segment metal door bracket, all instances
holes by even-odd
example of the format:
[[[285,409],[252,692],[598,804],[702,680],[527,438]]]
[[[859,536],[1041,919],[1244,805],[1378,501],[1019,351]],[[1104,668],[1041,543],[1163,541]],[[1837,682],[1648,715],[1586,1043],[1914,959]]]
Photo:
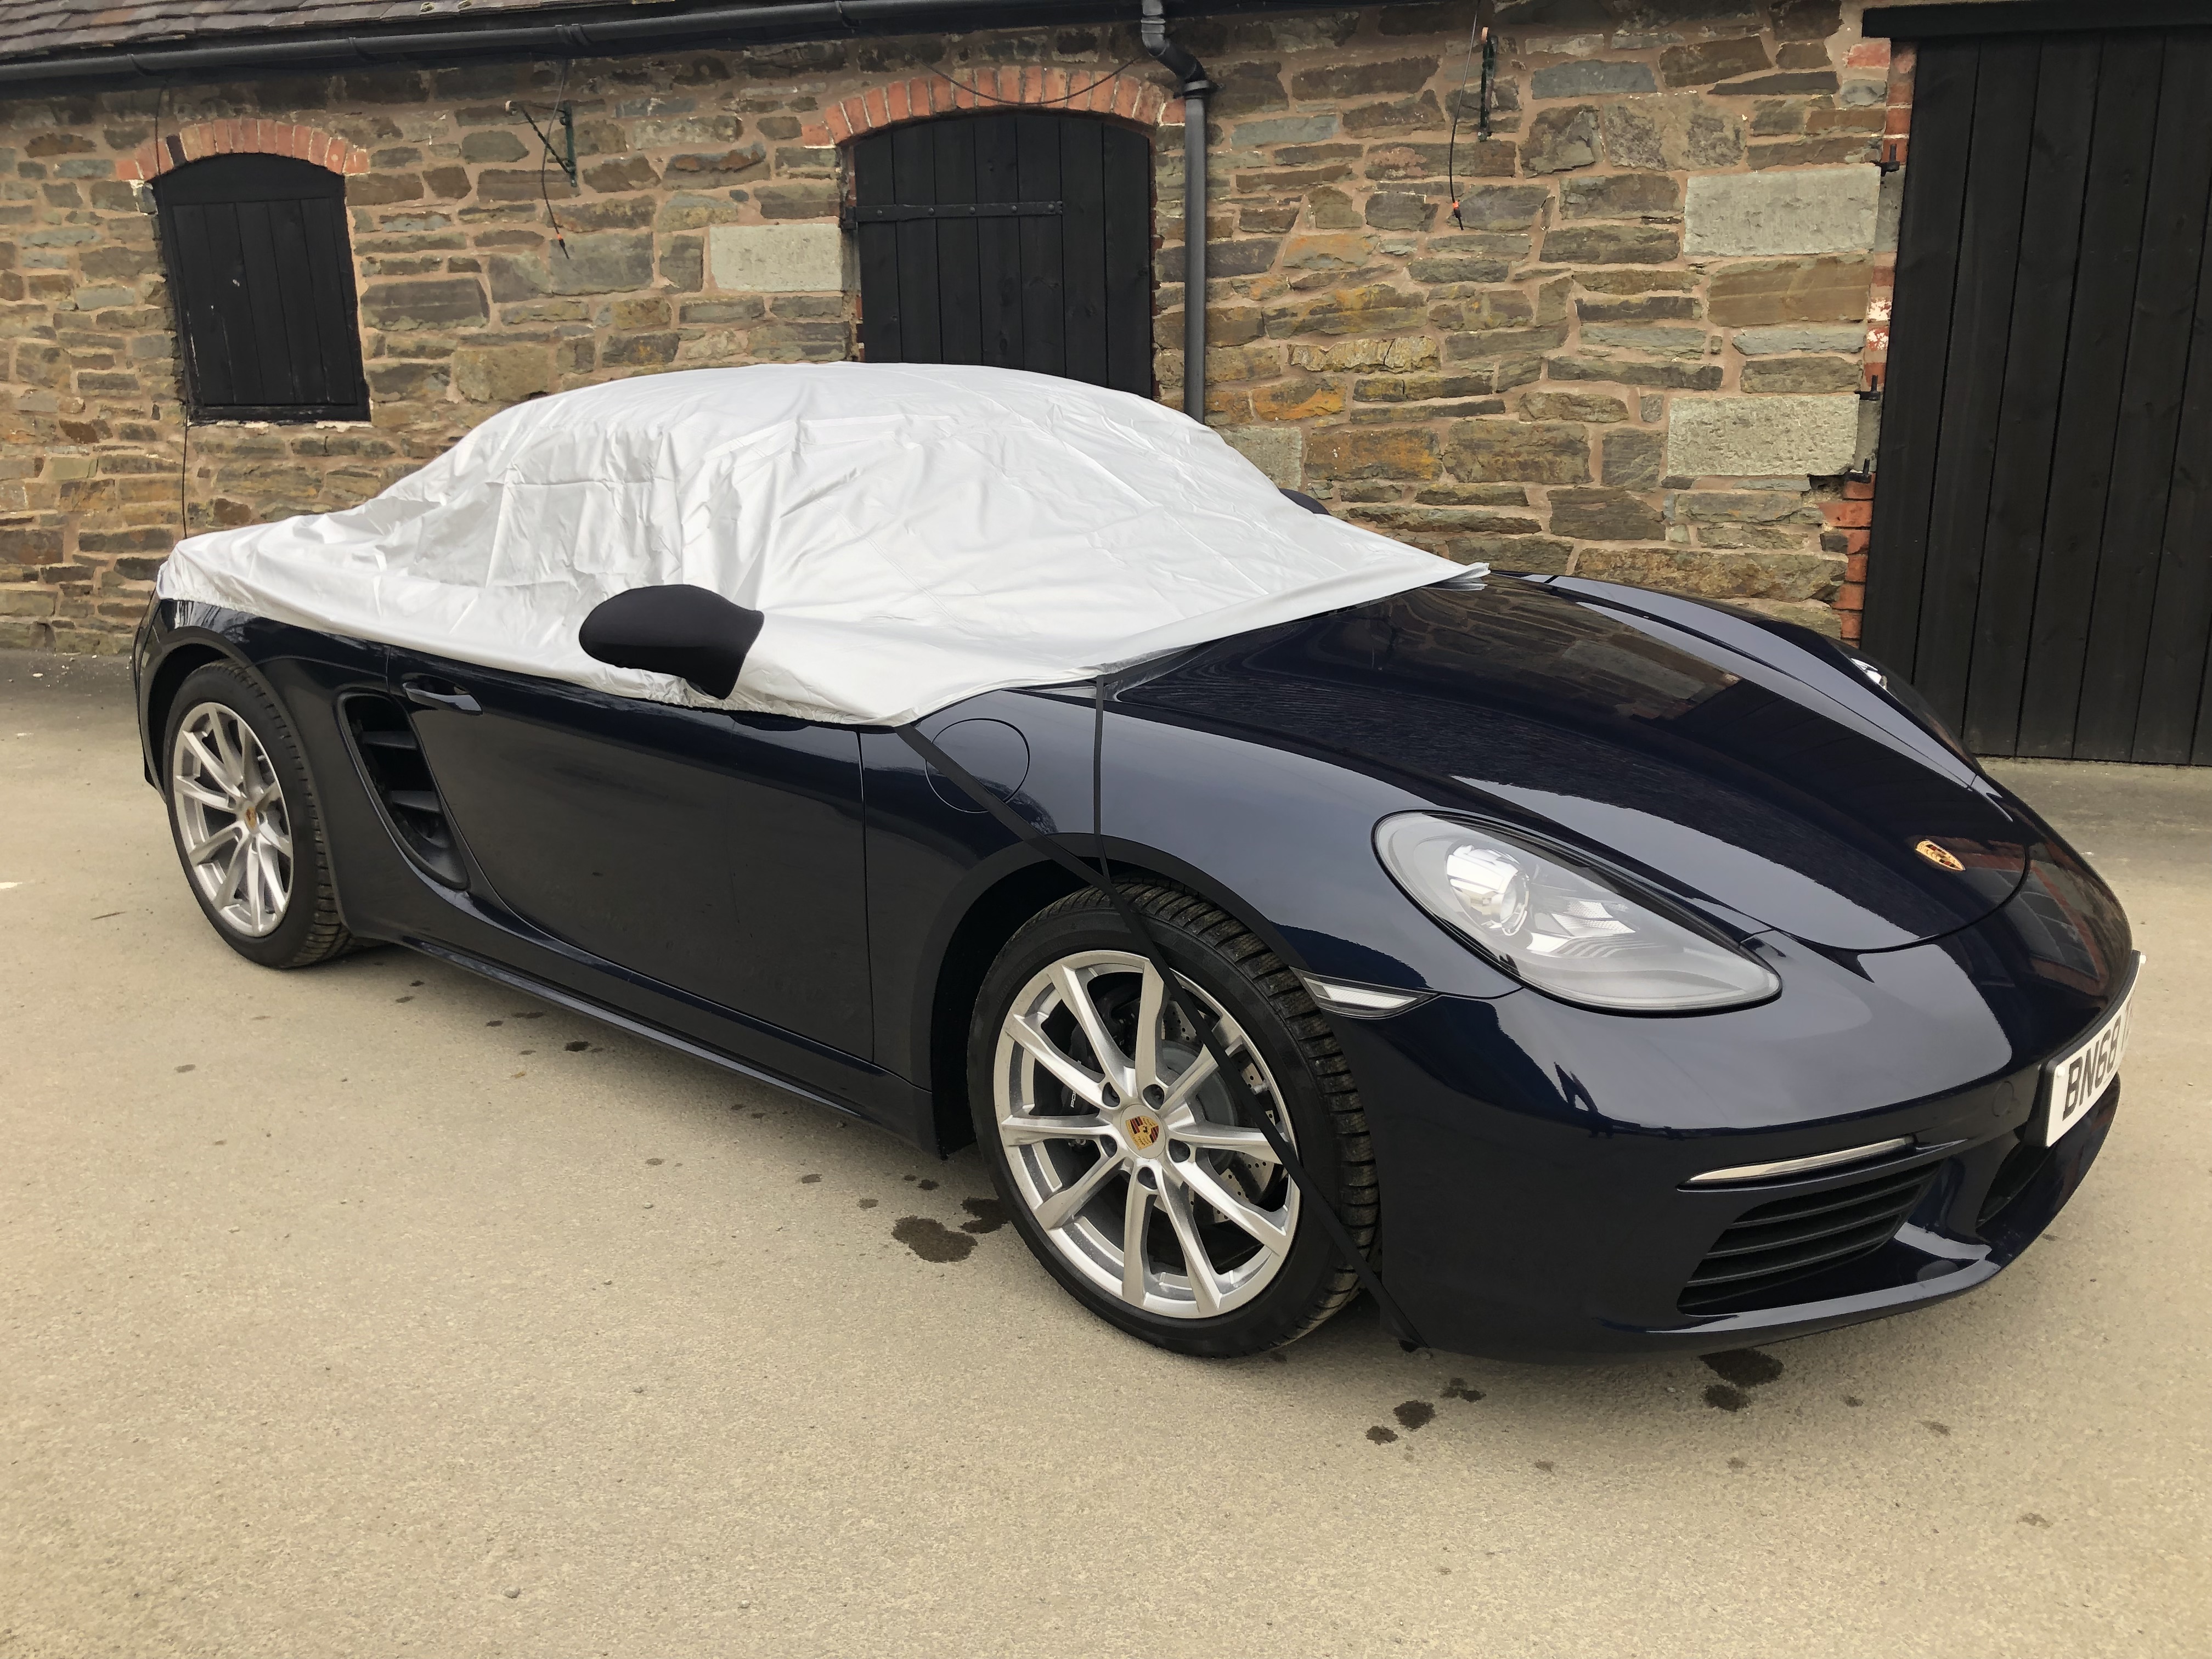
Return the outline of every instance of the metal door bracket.
[[[922,204],[848,204],[842,215],[847,229],[861,223],[895,222],[935,219],[967,220],[1004,217],[1060,216],[1065,212],[1064,202],[1057,201]]]
[[[554,108],[549,124],[556,128],[562,143],[556,148],[553,134],[540,127],[528,108],[519,100],[509,100],[505,106],[510,113],[520,113],[537,136],[547,158],[561,169],[574,187],[578,182],[578,170],[572,106],[564,100]]]

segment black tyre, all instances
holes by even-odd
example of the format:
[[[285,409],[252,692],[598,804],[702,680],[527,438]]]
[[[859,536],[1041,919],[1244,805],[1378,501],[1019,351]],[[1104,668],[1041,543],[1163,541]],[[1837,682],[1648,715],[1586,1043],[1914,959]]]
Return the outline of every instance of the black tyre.
[[[160,752],[173,835],[191,891],[217,933],[239,954],[261,965],[288,969],[321,962],[349,950],[353,943],[339,919],[320,814],[298,745],[280,710],[262,687],[234,666],[210,663],[189,675],[172,702]]]
[[[1174,967],[1199,1018],[1213,1024],[1243,1074],[1234,1085],[1248,1103],[1242,1117],[1194,1032],[1165,1002],[1164,987],[1103,893],[1073,894],[1032,918],[999,954],[980,993],[969,1036],[969,1086],[980,1144],[1011,1218],[1048,1272],[1100,1317],[1161,1346],[1193,1356],[1228,1357],[1270,1349],[1310,1332],[1353,1297],[1358,1283],[1249,1117],[1262,1101],[1363,1250],[1370,1248],[1378,1216],[1377,1188],[1364,1115],[1344,1058],[1297,975],[1231,915],[1189,894],[1166,886],[1131,883],[1123,888]]]

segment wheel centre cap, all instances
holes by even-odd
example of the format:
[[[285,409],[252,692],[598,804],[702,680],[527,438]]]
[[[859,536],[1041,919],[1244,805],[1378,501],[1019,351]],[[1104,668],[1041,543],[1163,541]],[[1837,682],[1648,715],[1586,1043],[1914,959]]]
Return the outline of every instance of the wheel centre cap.
[[[1139,1152],[1149,1152],[1159,1140],[1163,1132],[1158,1119],[1142,1112],[1132,1113],[1125,1121],[1124,1128],[1132,1143]]]

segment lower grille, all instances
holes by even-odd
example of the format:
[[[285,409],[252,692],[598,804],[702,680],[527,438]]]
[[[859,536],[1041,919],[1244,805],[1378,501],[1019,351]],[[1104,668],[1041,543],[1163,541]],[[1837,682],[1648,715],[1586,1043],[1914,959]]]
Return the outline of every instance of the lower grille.
[[[1725,1230],[1688,1281],[1677,1304],[1684,1314],[1753,1303],[1778,1286],[1875,1251],[1890,1241],[1933,1179],[1933,1167],[1922,1167],[1813,1194],[1778,1200],[1752,1209]]]

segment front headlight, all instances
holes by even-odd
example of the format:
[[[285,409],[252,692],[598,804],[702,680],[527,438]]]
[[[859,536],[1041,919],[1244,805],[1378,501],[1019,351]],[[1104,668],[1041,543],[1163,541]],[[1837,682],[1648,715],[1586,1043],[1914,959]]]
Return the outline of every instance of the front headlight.
[[[1577,866],[1498,831],[1420,812],[1384,818],[1374,832],[1377,853],[1385,867],[1418,903],[1500,969],[1537,989],[1569,1001],[1601,1008],[1649,1012],[1715,1009],[1762,1000],[1779,989],[1779,981],[1766,967],[1684,916],[1664,913],[1658,899],[1633,897],[1617,878]]]

